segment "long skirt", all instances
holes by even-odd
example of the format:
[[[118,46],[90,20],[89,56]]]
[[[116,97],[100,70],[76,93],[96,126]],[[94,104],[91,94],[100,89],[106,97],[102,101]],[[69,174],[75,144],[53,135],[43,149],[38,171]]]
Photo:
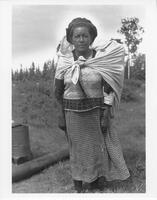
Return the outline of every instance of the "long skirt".
[[[111,120],[110,126],[107,132],[105,133],[102,132],[100,124],[100,108],[96,108],[89,111],[83,112],[65,111],[66,122],[67,130],[67,136],[69,145],[70,159],[71,170],[72,174],[72,178],[76,180],[81,180],[89,183],[95,180],[99,177],[104,176],[108,181],[115,180],[123,180],[127,179],[130,175],[125,162],[122,151],[120,143],[115,129]]]

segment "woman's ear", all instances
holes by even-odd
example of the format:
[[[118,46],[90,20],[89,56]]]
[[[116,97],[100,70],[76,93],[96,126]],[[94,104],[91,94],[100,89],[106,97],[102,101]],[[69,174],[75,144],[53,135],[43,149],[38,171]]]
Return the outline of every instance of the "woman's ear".
[[[92,45],[94,41],[92,37],[92,35],[90,39],[91,39],[90,45]]]
[[[69,42],[69,43],[73,45],[73,38],[71,34],[71,38]]]

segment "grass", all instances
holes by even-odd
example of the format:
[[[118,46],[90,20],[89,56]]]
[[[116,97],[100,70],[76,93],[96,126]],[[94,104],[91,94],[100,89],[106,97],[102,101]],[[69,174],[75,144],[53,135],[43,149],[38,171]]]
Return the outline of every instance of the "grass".
[[[143,193],[146,191],[145,180],[145,97],[144,99],[145,91],[144,84],[137,83],[130,83],[130,81],[126,87],[134,87],[134,95],[138,98],[134,101],[123,101],[120,106],[119,111],[115,119],[115,126],[116,126],[123,150],[126,162],[131,174],[131,176],[128,180],[124,181],[113,181],[108,183],[108,185],[103,192],[106,193]],[[70,167],[69,160],[66,161],[58,163],[44,170],[40,173],[35,175],[28,179],[23,180],[12,185],[12,192],[15,193],[75,193],[73,186],[72,179],[70,171]],[[56,119],[52,119],[52,126],[39,126],[30,123],[30,132],[31,149],[35,158],[43,154],[54,151],[59,150],[67,145],[66,139],[63,132],[58,129],[56,125]],[[13,89],[13,119],[20,121],[23,117],[22,108],[23,102],[25,102],[25,96],[16,85]],[[51,117],[56,118],[56,113],[54,109],[52,109]]]

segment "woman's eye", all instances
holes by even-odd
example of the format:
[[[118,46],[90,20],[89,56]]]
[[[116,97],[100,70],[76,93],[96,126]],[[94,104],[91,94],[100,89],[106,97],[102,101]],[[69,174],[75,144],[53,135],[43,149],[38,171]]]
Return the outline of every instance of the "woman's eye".
[[[75,37],[76,39],[83,38],[88,38],[88,35],[82,35],[84,36],[76,35]]]
[[[77,39],[81,36],[75,35],[74,38]]]

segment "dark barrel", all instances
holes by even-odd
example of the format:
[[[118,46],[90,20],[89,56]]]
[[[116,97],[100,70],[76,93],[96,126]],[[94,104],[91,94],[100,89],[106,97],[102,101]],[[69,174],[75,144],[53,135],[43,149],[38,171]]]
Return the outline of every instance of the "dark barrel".
[[[26,125],[14,123],[12,125],[12,160],[14,164],[20,164],[31,159],[32,159],[32,154],[30,148],[29,131],[29,127]]]

